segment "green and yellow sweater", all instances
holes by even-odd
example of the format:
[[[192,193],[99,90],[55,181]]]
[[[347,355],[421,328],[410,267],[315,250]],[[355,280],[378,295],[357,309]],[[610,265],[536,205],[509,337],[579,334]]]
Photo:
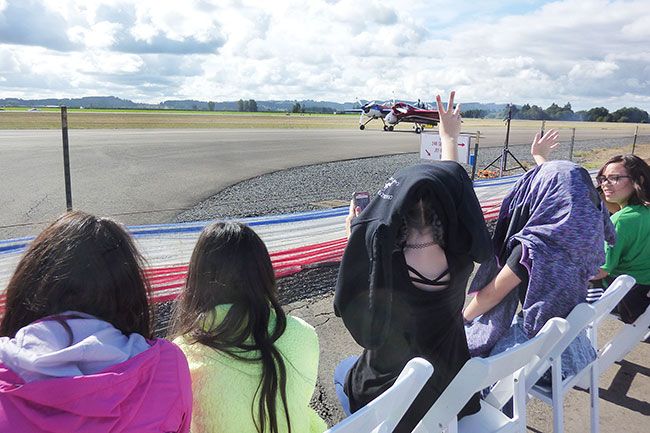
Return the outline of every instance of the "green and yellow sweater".
[[[262,368],[261,363],[241,361],[199,343],[189,344],[184,337],[178,337],[174,341],[186,355],[192,379],[193,401],[193,413],[191,431],[195,433],[257,433],[252,416],[257,416],[258,399],[253,400],[261,378]],[[321,432],[327,429],[326,424],[309,405],[315,387],[318,370],[319,354],[318,338],[314,328],[299,318],[288,316],[285,332],[276,342],[276,347],[283,356],[287,374],[286,392],[292,431],[297,433],[310,432]],[[278,391],[276,406],[279,432],[288,432],[281,398]],[[214,321],[210,318],[206,322],[217,326],[228,312],[230,305],[218,305],[215,310],[216,317]],[[269,325],[269,333],[273,330],[275,323],[275,316],[273,312]],[[255,357],[259,354],[251,352],[249,357]]]

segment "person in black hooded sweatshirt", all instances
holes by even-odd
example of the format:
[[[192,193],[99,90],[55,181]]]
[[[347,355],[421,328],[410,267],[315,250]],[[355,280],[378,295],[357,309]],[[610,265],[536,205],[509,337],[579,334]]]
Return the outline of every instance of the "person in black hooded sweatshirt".
[[[417,165],[400,170],[391,177],[363,211],[351,205],[347,224],[349,240],[339,270],[333,307],[357,343],[365,349],[348,372],[343,385],[353,413],[390,388],[408,361],[415,357],[424,357],[434,366],[434,373],[397,426],[395,432],[412,430],[470,357],[464,330],[462,312],[468,279],[476,262],[483,262],[492,256],[492,246],[480,206],[471,181],[463,167],[457,163],[457,141],[461,124],[459,104],[454,110],[452,91],[446,111],[438,95],[437,100],[440,117],[439,131],[442,143],[442,161]],[[460,417],[479,411],[479,398],[476,394],[459,413]]]

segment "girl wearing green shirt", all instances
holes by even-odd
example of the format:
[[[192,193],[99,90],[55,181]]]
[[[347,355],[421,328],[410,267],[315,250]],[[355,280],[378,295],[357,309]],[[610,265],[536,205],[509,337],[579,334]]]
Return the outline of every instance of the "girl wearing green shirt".
[[[624,298],[618,306],[618,312],[625,323],[632,323],[644,312],[650,303],[650,168],[644,160],[635,155],[619,155],[612,158],[600,169],[596,179],[606,201],[617,206],[620,210],[614,213],[611,218],[617,232],[617,242],[613,245],[605,245],[606,261],[595,279],[605,278],[610,281],[619,275],[626,274],[635,278],[637,283]]]
[[[192,431],[204,433],[230,432],[245,433],[320,433],[327,428],[326,424],[309,405],[317,380],[319,352],[318,338],[313,327],[298,318],[285,314],[277,299],[277,287],[271,260],[266,246],[256,233],[246,225],[233,222],[216,222],[206,227],[200,235],[190,260],[186,285],[181,294],[174,313],[172,336],[188,359],[192,381],[193,403]]]

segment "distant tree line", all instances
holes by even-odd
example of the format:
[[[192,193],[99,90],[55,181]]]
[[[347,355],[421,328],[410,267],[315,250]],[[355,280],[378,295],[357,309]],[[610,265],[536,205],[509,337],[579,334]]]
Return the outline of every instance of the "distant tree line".
[[[512,119],[544,120],[583,121],[608,122],[650,123],[649,113],[644,110],[634,107],[625,107],[610,113],[608,109],[600,107],[574,112],[570,103],[560,106],[553,102],[550,106],[544,109],[536,105],[525,104],[521,106],[512,105]],[[475,109],[463,111],[463,116],[467,118],[480,118],[491,117],[491,113],[485,110]],[[508,113],[507,106],[501,114],[504,119]]]
[[[333,114],[335,110],[329,107],[315,106],[307,106],[304,104],[302,105],[296,101],[291,108],[291,113],[308,113],[329,114]]]
[[[646,123],[650,122],[649,113],[636,107],[624,107],[611,113],[604,107],[597,107],[586,111],[580,111],[576,114],[581,114],[586,121],[611,122],[640,123]]]
[[[241,99],[237,102],[238,110],[238,111],[243,112],[257,112],[258,110],[257,102],[253,99],[245,100]]]
[[[466,118],[483,118],[487,117],[490,113],[486,110],[476,109],[470,109],[472,110],[467,110],[462,112],[462,116]]]

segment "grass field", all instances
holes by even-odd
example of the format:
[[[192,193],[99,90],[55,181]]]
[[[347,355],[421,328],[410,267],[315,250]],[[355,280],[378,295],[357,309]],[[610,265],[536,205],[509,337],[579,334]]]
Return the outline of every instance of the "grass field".
[[[76,110],[68,112],[68,124],[70,129],[109,129],[208,128],[276,128],[296,129],[327,128],[347,128],[356,124],[359,116],[317,114],[255,113],[223,112],[197,112],[125,111],[100,111]],[[57,129],[61,127],[60,111],[39,111],[33,112],[9,110],[0,112],[0,129]]]
[[[244,129],[257,128],[303,129],[345,129],[358,128],[359,115],[353,114],[342,115],[320,114],[294,114],[261,112],[255,113],[162,110],[116,110],[70,109],[68,113],[68,124],[70,129],[148,129],[169,128],[173,129],[214,128],[240,128]],[[31,112],[24,109],[12,109],[6,108],[0,112],[0,129],[6,130],[15,129],[59,129],[61,125],[60,111],[56,108],[47,108]],[[577,122],[557,122],[547,121],[546,128],[570,128],[594,130],[629,130],[633,133],[634,125],[621,123]],[[498,119],[464,119],[463,130],[484,130],[490,128],[504,128],[503,122]],[[513,120],[513,128],[534,130],[539,129],[541,121]],[[380,129],[382,125],[378,120],[368,124],[368,129]],[[650,130],[650,125],[643,125],[644,130]],[[402,128],[410,128],[409,124]]]
[[[172,113],[183,114],[201,114],[205,115],[224,114],[242,114],[237,111],[223,111],[213,112],[202,110],[161,109],[126,109],[94,108],[67,108],[68,113],[74,112],[83,113],[139,113],[162,114]],[[31,112],[53,112],[60,113],[60,107],[40,107]],[[2,110],[12,112],[29,112],[31,109],[23,107],[3,107]],[[259,112],[259,114],[265,114],[267,113]],[[257,112],[255,113],[248,113],[251,114],[258,114]]]
[[[625,154],[630,152],[630,147],[622,147],[620,148],[598,148],[575,152],[574,156],[576,161],[588,169],[597,169],[601,167],[612,157],[616,155]],[[635,150],[635,154],[649,162],[650,162],[650,144],[637,144]]]

